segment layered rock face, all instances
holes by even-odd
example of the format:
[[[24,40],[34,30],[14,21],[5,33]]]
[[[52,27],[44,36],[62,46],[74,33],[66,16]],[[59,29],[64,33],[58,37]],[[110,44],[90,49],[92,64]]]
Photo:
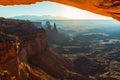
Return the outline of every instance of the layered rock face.
[[[2,41],[0,40],[0,79],[6,80],[4,79],[9,80],[11,79],[8,79],[14,77],[14,76],[18,77],[17,72],[18,68],[17,65],[18,65],[17,61],[17,57],[15,56],[17,56],[16,51],[16,47],[10,42],[11,40],[10,38],[10,41],[8,36],[5,36],[5,34],[0,34],[0,39],[6,40],[4,41]],[[10,77],[8,78],[6,78],[5,79],[6,74]],[[14,40],[13,38],[12,40]],[[12,73],[9,73],[10,72]],[[12,74],[14,75],[11,75]]]
[[[31,77],[35,72],[30,72],[31,70],[33,71],[35,71],[31,69],[27,61],[29,56],[31,56],[44,53],[44,52],[47,48],[47,44],[45,35],[45,31],[41,29],[37,29],[33,24],[28,21],[23,21],[7,19],[1,18],[0,21],[0,56],[0,66],[1,74],[8,73],[9,73],[9,77],[10,75],[12,80],[12,78],[16,78],[18,80],[23,80],[27,79],[30,74],[31,73]],[[42,72],[44,76],[44,74],[46,72]],[[3,78],[1,77],[0,77],[1,79]],[[5,80],[8,78],[4,79]],[[47,78],[46,76],[45,78]],[[10,80],[9,78],[8,80]]]
[[[88,79],[84,77],[79,74],[74,70],[74,66],[72,62],[68,59],[61,56],[54,52],[53,50],[49,49],[46,39],[46,34],[44,29],[39,29],[34,26],[31,22],[27,21],[16,20],[8,19],[1,18],[0,21],[0,80],[58,80],[58,79],[62,80],[66,79],[71,80],[86,80]]]

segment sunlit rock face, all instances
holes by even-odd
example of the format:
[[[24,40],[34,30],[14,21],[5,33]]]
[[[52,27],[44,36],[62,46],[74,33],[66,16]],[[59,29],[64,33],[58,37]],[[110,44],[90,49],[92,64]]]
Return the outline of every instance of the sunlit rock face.
[[[46,37],[46,33],[44,29],[35,27],[36,26],[32,24],[32,22],[21,20],[16,20],[10,19],[0,18],[0,80],[58,80],[58,79],[62,80],[66,79],[80,80],[89,80],[88,78],[83,76],[80,74],[78,74],[74,68],[74,65],[71,60],[68,59],[58,54],[49,48],[47,42]]]
[[[1,79],[6,80],[11,80],[11,78],[15,76],[18,77],[17,73],[18,67],[17,68],[18,63],[17,62],[17,58],[15,45],[12,44],[12,42],[9,41],[13,41],[14,42],[15,39],[4,34],[0,33],[0,79],[3,80]],[[12,74],[14,75],[11,75]]]
[[[118,0],[65,0],[67,1],[62,0],[58,1],[60,0],[51,0],[53,1],[61,3],[72,6],[86,10],[87,10],[94,13],[100,14],[106,16],[113,17],[115,19],[120,20],[120,10],[119,9],[120,5],[120,1]]]
[[[16,20],[0,18],[0,80],[15,80],[13,79],[22,80],[39,80],[46,79],[50,80],[52,78],[48,75],[42,70],[40,69],[38,70],[34,68],[33,67],[32,69],[27,60],[28,60],[29,56],[37,55],[40,54],[44,53],[44,52],[47,48],[47,44],[46,40],[45,31],[42,29],[37,29],[32,23],[28,21]]]
[[[28,4],[32,4],[38,2],[45,1],[49,1],[61,3],[67,5],[73,6],[81,9],[87,10],[94,13],[100,14],[106,16],[113,17],[115,19],[120,20],[120,0],[0,0],[0,4],[3,5],[13,5]]]

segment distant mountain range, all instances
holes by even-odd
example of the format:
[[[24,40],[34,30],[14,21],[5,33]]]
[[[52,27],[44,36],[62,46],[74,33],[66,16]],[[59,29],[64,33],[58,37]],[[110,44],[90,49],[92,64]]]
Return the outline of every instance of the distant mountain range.
[[[44,20],[66,20],[70,19],[65,17],[59,16],[54,16],[48,15],[38,16],[26,15],[21,15],[23,16],[18,16],[10,17],[14,19],[27,20],[33,21]]]

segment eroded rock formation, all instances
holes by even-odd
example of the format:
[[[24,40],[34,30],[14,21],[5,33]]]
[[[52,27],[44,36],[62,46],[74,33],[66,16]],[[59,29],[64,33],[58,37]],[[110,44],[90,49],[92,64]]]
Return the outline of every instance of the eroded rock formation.
[[[0,4],[3,5],[16,5],[20,4],[18,5],[23,4],[32,4],[38,2],[45,1],[49,1],[61,3],[63,4],[72,6],[86,10],[99,14],[106,16],[112,17],[118,20],[120,20],[120,8],[119,10],[120,6],[120,1],[118,0],[19,0],[21,1],[15,0],[0,0]]]
[[[26,21],[14,20],[1,18],[0,21],[0,53],[0,69],[2,74],[5,72],[10,74],[12,80],[12,78],[16,78],[18,80],[25,80],[29,78],[29,76],[30,76],[34,75],[34,78],[37,79],[35,77],[39,77],[36,75],[34,74],[38,72],[34,70],[29,66],[27,59],[30,56],[40,54],[44,52],[47,47],[47,44],[45,35],[45,31],[40,29],[36,29],[34,25],[28,21]],[[50,79],[49,78],[45,72],[41,70],[39,70],[38,76],[40,72],[41,74],[41,76],[46,76],[42,78],[45,79],[43,78]],[[5,75],[1,75],[0,79],[2,79],[2,76],[4,77]],[[6,78],[7,79],[3,79],[4,80],[8,79]],[[39,49],[39,53],[38,51]]]
[[[53,50],[49,49],[46,39],[46,34],[44,29],[39,29],[34,26],[31,22],[27,21],[16,20],[8,19],[1,18],[0,21],[0,61],[0,80],[54,80],[58,79],[62,80],[67,79],[82,80],[86,80],[88,79],[84,77],[77,73],[76,72],[74,69],[74,67],[73,63],[69,59],[65,58],[60,55],[56,54]]]

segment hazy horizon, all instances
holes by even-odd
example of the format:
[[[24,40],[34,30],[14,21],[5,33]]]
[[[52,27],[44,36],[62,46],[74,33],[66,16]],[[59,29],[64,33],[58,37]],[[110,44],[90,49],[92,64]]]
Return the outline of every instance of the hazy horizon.
[[[6,6],[1,6],[0,4],[0,17],[10,18],[16,16],[26,15],[39,16],[47,15],[54,16],[59,16],[68,18],[73,19],[111,19],[113,18],[103,16],[101,15],[95,14],[91,12],[90,12],[80,9],[74,7],[61,4],[53,2],[45,1],[43,2],[39,2],[35,4],[27,5],[22,5]]]

